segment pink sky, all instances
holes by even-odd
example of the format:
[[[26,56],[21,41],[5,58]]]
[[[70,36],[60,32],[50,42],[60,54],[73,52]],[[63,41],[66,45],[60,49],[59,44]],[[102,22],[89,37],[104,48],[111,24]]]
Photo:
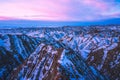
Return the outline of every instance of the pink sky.
[[[102,19],[103,19],[118,17],[119,19],[120,15],[120,11],[119,6],[120,8],[120,2],[117,2],[113,0],[31,0],[33,1],[27,0],[3,0],[5,1],[0,0],[0,18],[1,20],[12,19],[20,19],[37,20],[45,20],[62,21],[90,21]]]

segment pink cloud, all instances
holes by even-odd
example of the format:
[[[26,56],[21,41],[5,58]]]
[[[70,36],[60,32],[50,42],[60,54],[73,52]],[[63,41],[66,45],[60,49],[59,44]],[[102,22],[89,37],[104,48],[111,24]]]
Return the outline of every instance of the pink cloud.
[[[101,0],[83,0],[82,2],[87,6],[91,6],[91,7],[99,9],[104,11],[108,9],[109,7],[107,3]]]
[[[101,14],[104,16],[112,18],[119,18],[120,16],[120,11],[116,12],[108,12]]]
[[[92,20],[101,19],[107,17],[107,16],[111,9],[114,5],[113,4],[109,4],[103,0],[36,0],[32,1],[28,0],[11,0],[13,1],[9,2],[0,3],[0,16],[5,16],[7,17],[5,18],[3,18],[1,17],[0,19],[7,19],[7,18],[8,17],[13,18],[23,19],[40,20],[52,20],[67,21],[71,20],[76,21],[83,21]],[[112,14],[115,14],[110,16],[115,16],[120,14],[117,14],[116,15],[114,10]],[[106,15],[102,14],[105,13],[106,13]]]
[[[16,18],[4,16],[0,16],[0,20],[12,20],[16,19]]]
[[[41,1],[37,0],[33,2],[24,1],[18,2],[20,1],[11,3],[6,3],[3,5],[0,6],[3,8],[0,8],[0,15],[2,16],[6,16],[15,18],[30,19],[35,19],[40,20],[38,19],[42,20],[40,19],[45,20],[63,20],[61,19],[66,20],[67,18],[66,14],[67,10],[67,7],[65,5],[63,6],[60,5],[63,3],[67,3],[67,0],[66,1],[62,0],[58,2],[54,0],[49,1],[47,0]],[[61,4],[59,4],[60,2]]]

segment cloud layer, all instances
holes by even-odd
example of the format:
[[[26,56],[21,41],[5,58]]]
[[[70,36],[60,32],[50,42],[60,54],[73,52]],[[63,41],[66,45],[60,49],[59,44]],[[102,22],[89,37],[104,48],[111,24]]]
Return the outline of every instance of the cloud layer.
[[[32,1],[28,0],[0,0],[0,19],[15,19],[13,18],[21,19],[38,20],[45,20],[62,21],[92,21],[106,19],[115,18],[119,18],[120,16],[120,2],[119,2],[115,0],[30,0]]]

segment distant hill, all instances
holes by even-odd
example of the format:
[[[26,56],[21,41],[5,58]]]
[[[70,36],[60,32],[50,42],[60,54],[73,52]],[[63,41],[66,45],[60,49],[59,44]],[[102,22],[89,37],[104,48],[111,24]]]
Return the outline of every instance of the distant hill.
[[[96,25],[108,25],[112,24],[116,25],[120,25],[120,18],[116,18],[114,19],[101,20],[97,21],[92,22],[94,21],[89,22],[85,22],[75,21],[47,21],[33,20],[0,20],[0,28],[6,28],[4,27],[8,28],[11,27],[9,28],[22,27],[53,27],[68,26],[81,26]]]

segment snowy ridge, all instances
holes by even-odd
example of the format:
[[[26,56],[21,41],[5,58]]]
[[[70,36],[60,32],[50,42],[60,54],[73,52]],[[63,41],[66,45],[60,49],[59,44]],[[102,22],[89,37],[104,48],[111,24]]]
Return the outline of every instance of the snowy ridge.
[[[44,37],[47,37],[47,35],[54,38],[57,41],[63,43],[67,46],[68,46],[76,52],[78,52],[90,66],[93,66],[102,73],[106,76],[112,79],[118,79],[120,75],[118,69],[120,64],[119,62],[120,58],[118,57],[120,54],[119,49],[119,45],[118,45],[120,41],[120,32],[119,28],[120,26],[114,26],[114,30],[112,27],[113,26],[103,27],[96,26],[94,27],[84,27],[80,28],[64,27],[63,30],[49,31],[49,28],[48,31],[44,31]],[[103,67],[107,65],[109,67]],[[115,74],[115,73],[118,73],[119,74]],[[113,75],[112,71],[114,73]]]
[[[34,53],[31,54],[29,58],[25,61],[26,62],[17,69],[15,69],[12,75],[11,80],[14,79],[20,79],[27,80],[25,79],[34,80],[49,80],[47,79],[52,80],[56,80],[58,74],[59,74],[57,70],[58,65],[57,61],[59,58],[60,54],[62,50],[63,49],[55,49],[51,46],[48,46],[44,44],[40,44],[39,46]],[[51,50],[52,52],[49,51]],[[38,51],[39,49],[39,53]],[[17,76],[14,76],[15,75]]]
[[[58,43],[55,44],[55,41],[47,41],[45,38],[45,41],[42,41],[41,39],[41,44],[36,48],[35,52],[33,52],[25,62],[21,66],[14,70],[12,74],[11,75],[11,80],[14,79],[21,79],[38,80],[57,80],[61,79],[63,80],[70,79],[68,80],[77,79],[81,80],[83,79],[96,80],[97,78],[102,80],[107,79],[102,75],[96,70],[96,72],[98,73],[94,74],[95,68],[94,71],[88,66],[87,65],[81,57],[81,56],[73,51],[67,46],[60,46],[64,44],[58,42]],[[54,46],[57,44],[59,46]],[[38,51],[39,49],[39,53]],[[81,64],[78,64],[79,63]],[[68,71],[69,70],[71,71]]]
[[[39,28],[33,29],[14,29],[12,35],[9,35],[9,39],[4,40],[4,39],[0,37],[0,48],[1,52],[0,53],[5,54],[10,52],[10,54],[15,54],[12,59],[8,59],[12,62],[14,62],[14,57],[16,62],[15,64],[16,66],[14,69],[10,75],[11,75],[10,79],[12,80],[16,79],[43,80],[60,80],[58,79],[67,80],[104,80],[108,79],[115,80],[119,80],[120,78],[119,70],[120,66],[120,26],[114,26],[114,28],[112,28],[112,26],[96,26],[92,27],[75,27],[49,28],[37,29]],[[4,75],[3,74],[8,67],[6,68],[6,66],[2,66],[0,69],[0,73],[2,77]],[[7,31],[5,30],[0,31],[6,35],[7,35]],[[23,33],[24,35],[25,36],[21,36],[21,34],[17,35],[17,33]],[[9,41],[13,44],[11,48],[11,44],[9,44]],[[5,59],[7,57],[5,57],[1,59]],[[26,54],[21,54],[21,53],[25,53]],[[13,34],[15,31],[15,35]],[[1,61],[1,65],[3,64]],[[19,66],[16,65],[20,64]],[[12,31],[12,29],[9,30]],[[14,45],[17,44],[19,45]],[[3,79],[5,78],[0,78]]]
[[[37,46],[39,42],[39,39],[34,38],[26,36],[27,35],[19,35],[13,34],[15,35],[7,34],[3,34],[5,35],[0,35],[0,79],[5,80],[8,78],[9,78],[10,73],[13,69],[14,68],[18,66],[26,59],[27,59],[27,58],[34,50]]]

